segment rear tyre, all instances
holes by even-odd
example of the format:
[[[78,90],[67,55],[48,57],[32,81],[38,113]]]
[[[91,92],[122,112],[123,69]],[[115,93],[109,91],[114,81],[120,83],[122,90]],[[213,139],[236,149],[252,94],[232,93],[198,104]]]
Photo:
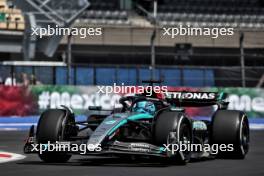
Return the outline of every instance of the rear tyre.
[[[158,115],[153,126],[153,136],[156,144],[162,146],[164,145],[162,144],[176,144],[183,143],[187,144],[192,142],[192,133],[191,124],[188,118],[186,118],[184,113],[166,110],[165,110]],[[189,162],[191,154],[191,152],[187,150],[183,152],[179,151],[178,150],[176,154],[171,154],[169,153],[167,154],[172,156],[170,160],[171,161],[176,161],[177,164],[185,165]]]
[[[52,143],[58,141],[67,139],[70,135],[75,135],[74,128],[71,128],[75,123],[74,117],[70,115],[66,118],[66,110],[60,109],[51,109],[46,111],[42,114],[38,123],[36,137],[38,143],[47,144],[48,142]],[[46,152],[46,151],[41,154],[39,154],[40,159],[44,161],[45,162],[67,162],[71,157],[71,155],[60,152]]]
[[[218,156],[219,157],[227,158],[244,159],[249,150],[249,138],[250,140],[249,133],[249,125],[247,117],[244,113],[240,111],[230,110],[218,110],[213,117],[212,122],[211,140],[211,144],[219,144],[233,145],[233,151],[224,151],[219,153]]]

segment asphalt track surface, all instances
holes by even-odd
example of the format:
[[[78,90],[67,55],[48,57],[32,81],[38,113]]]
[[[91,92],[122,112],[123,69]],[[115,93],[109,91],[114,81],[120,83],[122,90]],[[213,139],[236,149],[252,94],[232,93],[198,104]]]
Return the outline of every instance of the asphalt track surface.
[[[96,175],[105,176],[135,176],[139,175],[150,176],[182,176],[180,175],[189,176],[235,176],[264,176],[264,131],[253,131],[251,134],[251,140],[250,151],[245,160],[223,159],[212,160],[194,161],[185,166],[171,165],[148,159],[138,161],[138,160],[111,158],[86,157],[82,156],[74,156],[68,163],[62,164],[48,164],[41,162],[36,155],[29,155],[23,160],[0,164],[0,175],[3,176],[76,176],[92,176]],[[5,151],[23,154],[22,151],[23,145],[23,141],[28,133],[22,132],[1,132],[0,134],[0,151]]]

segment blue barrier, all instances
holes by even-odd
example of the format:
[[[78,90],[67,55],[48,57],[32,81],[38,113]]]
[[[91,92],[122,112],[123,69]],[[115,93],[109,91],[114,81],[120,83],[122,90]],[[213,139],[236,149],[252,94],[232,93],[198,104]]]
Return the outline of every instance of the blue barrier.
[[[31,125],[37,125],[38,119],[39,121],[39,116],[33,116],[19,117],[16,116],[12,117],[0,117],[0,130],[27,130],[29,129]],[[264,130],[264,118],[251,118],[249,119],[250,125],[250,129],[255,130]],[[76,121],[80,121],[88,119],[87,118],[87,116],[83,115],[78,115],[80,116],[76,116]],[[195,117],[195,119],[204,120],[210,120],[210,118],[208,117]]]

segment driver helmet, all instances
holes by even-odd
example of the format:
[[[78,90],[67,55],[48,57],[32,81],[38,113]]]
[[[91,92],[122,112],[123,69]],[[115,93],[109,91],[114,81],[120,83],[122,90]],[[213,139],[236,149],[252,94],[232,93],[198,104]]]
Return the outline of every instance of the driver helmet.
[[[154,114],[156,110],[154,103],[150,101],[142,101],[135,103],[135,104],[132,109],[132,112],[144,113],[148,113],[149,114],[154,115]]]

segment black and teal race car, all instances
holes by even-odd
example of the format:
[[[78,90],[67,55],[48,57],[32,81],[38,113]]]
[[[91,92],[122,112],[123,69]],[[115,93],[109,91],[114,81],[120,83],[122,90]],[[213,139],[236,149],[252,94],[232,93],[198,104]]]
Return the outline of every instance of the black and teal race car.
[[[238,158],[243,159],[249,151],[249,125],[247,117],[244,112],[232,110],[227,110],[228,102],[224,101],[226,96],[224,93],[209,92],[166,92],[164,98],[149,97],[143,94],[122,97],[120,101],[122,108],[110,110],[104,110],[100,107],[89,107],[90,114],[86,121],[76,121],[74,114],[71,110],[66,107],[59,109],[51,109],[42,113],[35,134],[33,125],[24,148],[24,153],[37,153],[42,161],[49,162],[67,162],[73,154],[120,156],[157,157],[164,158],[164,160],[181,164],[185,164],[192,159],[224,157],[225,158]],[[195,120],[189,117],[185,112],[185,107],[194,107],[213,106],[214,104],[217,108],[213,115],[211,120]],[[36,150],[41,146],[37,144],[51,144],[53,143],[80,146],[84,144],[88,146],[94,146],[90,148],[87,147],[85,152],[77,150],[70,150],[42,151]],[[200,146],[200,150],[194,150],[190,147],[185,150],[179,150],[179,145],[186,146]],[[205,147],[219,145],[223,150],[214,151],[215,148],[208,148],[205,151]]]

